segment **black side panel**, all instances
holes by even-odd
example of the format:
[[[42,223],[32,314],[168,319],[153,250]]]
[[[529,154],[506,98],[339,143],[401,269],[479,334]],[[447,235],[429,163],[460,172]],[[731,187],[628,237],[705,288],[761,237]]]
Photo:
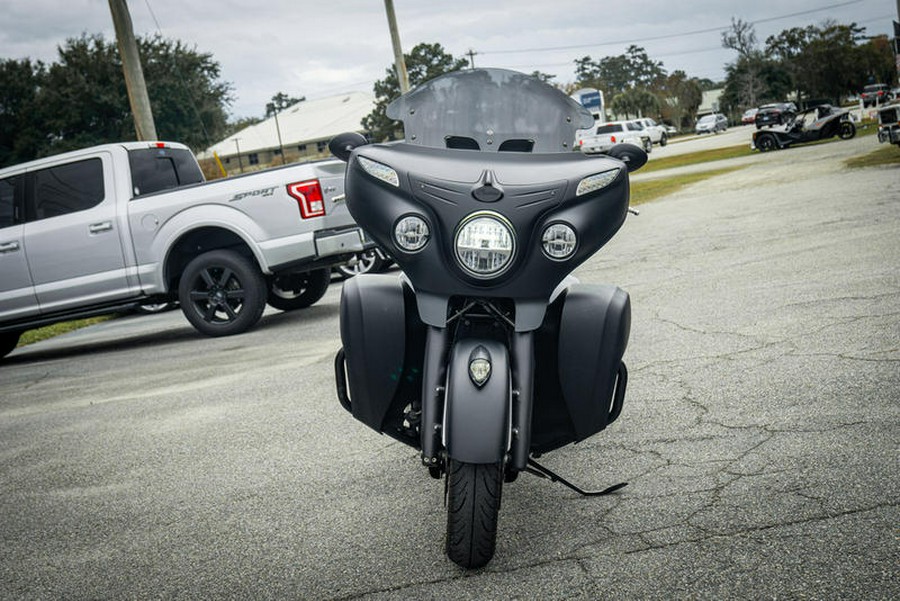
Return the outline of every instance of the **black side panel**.
[[[548,308],[547,316],[536,338],[536,359],[539,366],[536,375],[536,394],[532,424],[532,452],[545,452],[572,442],[580,441],[604,429],[609,422],[617,377],[630,333],[630,300],[628,294],[615,286],[577,284],[571,287],[565,295]]]
[[[630,332],[630,300],[628,294],[616,286],[590,285],[578,285],[572,287],[566,296],[560,323],[559,356],[559,372],[562,389],[575,429],[577,440],[582,440],[606,427],[609,409],[619,365],[626,348]]]
[[[344,284],[341,300],[340,329],[346,365],[352,412],[355,418],[376,430],[404,440],[401,433],[405,406],[418,401],[421,388],[421,366],[424,328],[415,317],[415,311],[407,311],[408,292],[397,276],[389,275],[363,274],[347,280]],[[418,447],[418,439],[412,444]]]

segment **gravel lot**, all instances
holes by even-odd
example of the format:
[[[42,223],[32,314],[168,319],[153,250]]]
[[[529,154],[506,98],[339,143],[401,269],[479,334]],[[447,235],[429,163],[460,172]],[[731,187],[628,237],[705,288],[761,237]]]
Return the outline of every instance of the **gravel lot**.
[[[605,249],[577,271],[583,281],[616,282],[632,295],[632,337],[626,357],[631,375],[623,416],[606,431],[584,443],[546,455],[545,464],[589,488],[629,481],[629,486],[609,497],[585,500],[557,485],[525,476],[505,488],[496,559],[485,569],[466,574],[443,557],[443,488],[418,467],[415,452],[356,423],[338,406],[333,390],[332,357],[338,346],[338,285],[312,309],[294,314],[268,313],[258,328],[237,338],[205,339],[176,313],[120,319],[17,350],[0,368],[0,598],[599,599],[900,599],[900,471],[898,465],[900,418],[900,168],[844,169],[843,160],[878,147],[871,137],[753,156],[742,170],[693,185],[643,208]]]

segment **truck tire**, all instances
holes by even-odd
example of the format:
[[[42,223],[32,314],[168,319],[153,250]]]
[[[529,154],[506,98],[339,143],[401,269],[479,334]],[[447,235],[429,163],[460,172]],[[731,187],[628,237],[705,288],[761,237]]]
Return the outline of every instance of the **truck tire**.
[[[660,146],[663,147],[667,145],[668,141],[668,135],[665,133],[663,133],[660,139]]]
[[[13,351],[17,346],[22,332],[5,332],[0,334],[0,359],[1,359]]]
[[[268,299],[268,305],[283,311],[288,311],[305,308],[310,306],[322,298],[326,291],[330,282],[330,271],[326,268],[308,272],[273,277],[269,286]]]
[[[448,473],[447,531],[446,550],[448,557],[456,564],[467,569],[481,568],[490,561],[494,554],[503,480],[503,473],[500,464],[473,464],[461,462],[450,459]]]
[[[214,250],[200,255],[189,262],[181,278],[178,290],[179,300],[185,317],[200,332],[209,336],[227,336],[242,333],[257,323],[265,307],[267,287],[262,274],[255,264],[236,252],[228,250]]]

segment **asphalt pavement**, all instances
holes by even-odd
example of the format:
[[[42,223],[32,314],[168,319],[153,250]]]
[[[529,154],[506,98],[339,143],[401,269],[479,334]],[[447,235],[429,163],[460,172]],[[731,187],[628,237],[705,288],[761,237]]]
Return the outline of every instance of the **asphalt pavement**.
[[[234,599],[900,599],[900,468],[900,168],[846,169],[843,160],[877,148],[873,136],[769,153],[735,172],[700,182],[645,206],[602,251],[576,272],[583,281],[617,283],[631,294],[633,313],[627,400],[621,418],[598,436],[544,456],[546,465],[590,489],[627,481],[629,485],[611,496],[585,499],[556,484],[524,475],[504,488],[496,557],[485,569],[467,573],[445,559],[443,487],[420,468],[415,451],[365,428],[337,405],[331,361],[339,346],[337,284],[311,309],[290,314],[269,311],[253,332],[214,340],[197,334],[177,312],[119,319],[14,351],[0,367],[0,599],[230,598]]]

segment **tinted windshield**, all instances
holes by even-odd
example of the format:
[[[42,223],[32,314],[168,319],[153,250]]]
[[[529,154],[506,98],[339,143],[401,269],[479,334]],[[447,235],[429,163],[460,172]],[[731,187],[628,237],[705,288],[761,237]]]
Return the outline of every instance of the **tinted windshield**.
[[[714,122],[717,118],[713,115],[706,115],[699,120],[699,123],[707,123]]]
[[[596,133],[601,134],[613,133],[622,131],[622,126],[618,124],[607,124],[609,125],[604,125],[597,128]]]
[[[576,130],[590,128],[595,124],[589,111],[557,89],[537,79],[517,72],[500,69],[471,69],[447,74],[427,82],[392,102],[386,109],[387,116],[404,122],[406,143],[439,148],[465,148],[485,151],[528,150],[535,152],[567,152],[572,148]]]

